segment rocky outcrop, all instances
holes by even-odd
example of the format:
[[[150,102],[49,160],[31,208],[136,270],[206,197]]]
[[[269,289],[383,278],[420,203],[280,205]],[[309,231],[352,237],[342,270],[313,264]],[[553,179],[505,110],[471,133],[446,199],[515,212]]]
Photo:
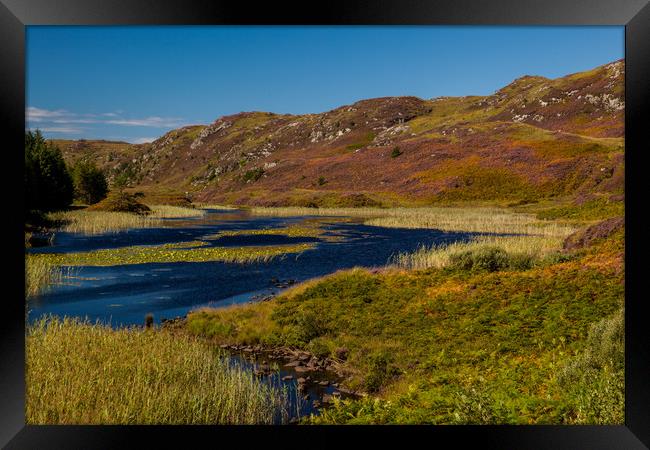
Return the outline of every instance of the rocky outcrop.
[[[607,237],[624,228],[624,217],[615,217],[600,222],[577,231],[566,238],[563,244],[563,248],[568,251],[580,249],[587,247],[599,240]]]

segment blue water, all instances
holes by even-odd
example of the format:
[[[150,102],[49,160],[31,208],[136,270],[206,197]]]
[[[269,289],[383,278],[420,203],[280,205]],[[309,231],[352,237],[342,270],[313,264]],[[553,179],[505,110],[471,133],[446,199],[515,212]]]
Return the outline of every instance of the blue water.
[[[54,286],[46,293],[30,301],[28,307],[30,320],[49,314],[80,317],[117,326],[143,324],[145,315],[152,312],[155,321],[184,315],[193,309],[205,306],[217,307],[251,301],[283,290],[276,285],[290,279],[298,282],[356,266],[373,267],[384,266],[396,253],[415,250],[422,245],[468,240],[472,234],[424,230],[386,228],[341,221],[334,218],[315,218],[303,217],[281,218],[256,217],[244,212],[210,210],[204,217],[196,219],[168,220],[164,228],[135,229],[113,234],[88,236],[66,233],[57,234],[51,247],[34,248],[31,252],[76,252],[136,245],[150,245],[197,240],[220,231],[282,227],[306,220],[320,221],[329,234],[340,236],[340,241],[332,242],[322,239],[264,235],[230,236],[205,241],[214,246],[273,245],[304,242],[315,242],[317,247],[299,254],[289,254],[265,263],[243,264],[217,262],[167,263],[154,263],[105,267],[74,267],[72,276],[66,278],[64,284]]]
[[[298,282],[356,266],[371,267],[384,266],[396,253],[416,250],[419,246],[469,240],[473,236],[469,233],[451,233],[434,230],[399,229],[369,226],[336,218],[308,217],[274,218],[252,216],[242,211],[210,210],[203,218],[167,220],[164,228],[135,229],[117,233],[88,236],[61,232],[57,234],[51,247],[31,248],[29,252],[77,252],[137,245],[152,245],[201,240],[212,246],[274,245],[313,242],[316,248],[298,254],[288,254],[266,263],[242,264],[216,262],[186,263],[156,263],[102,267],[75,267],[62,284],[55,285],[46,293],[28,301],[28,319],[32,321],[46,314],[84,318],[116,326],[143,325],[145,315],[152,313],[157,324],[163,319],[183,316],[194,309],[206,306],[217,307],[254,301],[282,291],[291,282]],[[317,383],[308,384],[302,392],[295,381],[301,375],[280,363],[277,371],[263,378],[274,387],[286,386],[289,399],[290,418],[319,413],[313,402],[337,391],[332,385],[322,386]],[[258,229],[284,227],[305,221],[316,221],[327,231],[323,236],[336,236],[338,240],[267,235],[210,236],[221,231]],[[231,361],[253,371],[258,362],[233,353]],[[311,373],[315,381],[336,381],[334,375],[326,372]],[[281,381],[285,375],[293,375],[293,380]]]

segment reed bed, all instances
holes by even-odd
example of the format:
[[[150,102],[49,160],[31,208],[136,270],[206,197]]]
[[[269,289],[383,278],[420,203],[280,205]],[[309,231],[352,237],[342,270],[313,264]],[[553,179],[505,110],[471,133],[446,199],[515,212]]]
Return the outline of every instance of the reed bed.
[[[50,213],[48,217],[54,221],[61,222],[64,224],[61,228],[62,231],[85,234],[89,235],[105,233],[117,232],[132,228],[144,228],[160,226],[161,222],[160,218],[153,216],[122,212],[94,211],[77,210],[61,212]]]
[[[68,318],[48,318],[40,320],[29,327],[26,343],[26,420],[28,424],[271,424],[287,420],[288,394],[254,377],[251,372],[229,362],[223,353],[210,347],[203,341],[184,335],[173,334],[163,329],[148,329],[130,328],[116,329]]]
[[[66,277],[71,275],[72,268],[66,267],[61,267],[52,263],[46,259],[27,255],[25,258],[25,293],[27,298],[36,296],[46,291],[52,284],[61,283]]]
[[[201,217],[207,214],[205,210],[198,208],[190,208],[168,205],[151,205],[149,206],[152,211],[148,216],[152,218],[180,218]]]
[[[98,211],[79,210],[49,213],[48,218],[53,221],[64,224],[60,229],[64,231],[89,235],[105,233],[113,233],[135,228],[146,228],[163,226],[163,218],[177,218],[200,217],[206,213],[203,209],[189,208],[167,205],[150,205],[152,212],[146,215],[124,212]]]
[[[197,202],[192,203],[198,208],[205,209],[213,209],[232,210],[236,210],[241,208],[234,206],[207,203]]]
[[[469,208],[451,207],[403,208],[312,208],[292,207],[278,208],[256,207],[250,210],[254,215],[269,216],[293,216],[306,215],[329,216],[347,216],[364,218],[364,224],[369,225],[397,228],[418,228],[437,229],[445,231],[455,231],[545,235],[553,236],[563,234],[569,234],[575,230],[574,226],[554,222],[538,220],[533,214],[516,213],[505,208],[473,207]]]

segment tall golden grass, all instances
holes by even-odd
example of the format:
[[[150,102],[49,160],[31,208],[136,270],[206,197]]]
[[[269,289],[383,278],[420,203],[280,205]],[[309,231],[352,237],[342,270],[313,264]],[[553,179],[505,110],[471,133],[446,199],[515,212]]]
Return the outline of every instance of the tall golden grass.
[[[66,275],[70,275],[71,268],[68,267],[64,268],[45,259],[28,255],[25,258],[25,291],[26,297],[33,297],[45,291],[53,284],[62,282]]]
[[[183,335],[177,335],[163,329],[112,329],[106,326],[70,319],[49,318],[40,320],[28,328],[26,352],[27,361],[26,378],[27,387],[26,416],[27,424],[272,424],[279,418],[287,420],[287,393],[256,379],[250,371],[229,363],[221,352],[210,347],[203,341]]]
[[[47,216],[50,220],[60,222],[64,224],[61,229],[68,232],[87,234],[91,235],[109,232],[117,232],[133,228],[145,228],[162,226],[162,218],[174,218],[199,217],[205,214],[204,210],[192,208],[186,208],[168,205],[151,205],[151,214],[145,215],[123,212],[97,211],[77,210],[51,213]]]
[[[420,247],[417,251],[400,253],[393,257],[393,264],[399,267],[407,269],[415,269],[442,268],[446,267],[451,263],[453,256],[465,252],[497,247],[512,255],[525,255],[534,260],[547,256],[559,250],[564,240],[563,236],[529,236],[478,236],[467,242],[454,242],[448,245],[444,244]]]
[[[378,226],[398,228],[416,228],[439,229],[445,231],[456,231],[502,233],[548,235],[569,234],[575,230],[572,226],[537,219],[533,214],[516,213],[506,208],[486,207],[434,207],[412,208],[319,208],[285,207],[279,208],[255,207],[250,210],[254,215],[273,216],[316,215],[321,216],[346,216],[363,218],[365,224]]]
[[[155,217],[122,212],[74,210],[62,212],[50,213],[48,217],[52,220],[64,223],[60,230],[74,233],[91,234],[96,234],[108,232],[118,232],[126,229],[135,228],[142,228],[159,226],[161,221]]]
[[[170,205],[151,205],[149,206],[152,211],[149,215],[149,217],[154,218],[176,218],[199,217],[205,215],[206,211],[202,209],[198,208],[189,208]]]
[[[234,206],[215,204],[199,202],[195,202],[193,203],[197,208],[206,209],[217,209],[230,210],[234,210],[239,209],[238,207]]]

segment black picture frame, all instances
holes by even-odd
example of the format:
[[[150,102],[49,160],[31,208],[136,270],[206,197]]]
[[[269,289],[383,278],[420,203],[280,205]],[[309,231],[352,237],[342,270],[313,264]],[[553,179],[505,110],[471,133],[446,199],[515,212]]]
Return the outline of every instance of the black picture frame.
[[[188,446],[200,439],[215,446],[224,444],[224,435],[247,447],[253,438],[262,445],[275,444],[316,447],[337,445],[353,433],[371,441],[385,443],[389,440],[408,445],[421,442],[428,446],[457,447],[470,444],[497,449],[641,449],[650,447],[650,345],[649,328],[644,314],[643,257],[647,250],[648,239],[641,216],[643,197],[643,154],[649,150],[645,136],[649,124],[650,86],[650,5],[647,0],[591,0],[568,1],[502,0],[489,2],[477,0],[423,0],[329,1],[308,6],[306,2],[254,3],[201,0],[57,0],[0,0],[0,62],[1,122],[7,130],[2,141],[5,158],[12,158],[4,173],[14,173],[15,178],[3,177],[3,192],[12,194],[9,211],[22,211],[22,182],[21,155],[25,113],[25,25],[219,25],[269,24],[286,25],[329,24],[354,25],[376,24],[423,25],[625,25],[626,95],[625,135],[626,145],[626,316],[626,393],[625,426],[463,426],[361,427],[287,427],[37,426],[25,426],[24,292],[19,283],[24,274],[24,249],[20,246],[23,222],[19,214],[12,220],[4,249],[11,258],[5,273],[11,287],[0,303],[3,309],[0,346],[0,444],[9,449],[80,448],[130,448],[144,438],[147,447],[166,445],[176,440]]]

